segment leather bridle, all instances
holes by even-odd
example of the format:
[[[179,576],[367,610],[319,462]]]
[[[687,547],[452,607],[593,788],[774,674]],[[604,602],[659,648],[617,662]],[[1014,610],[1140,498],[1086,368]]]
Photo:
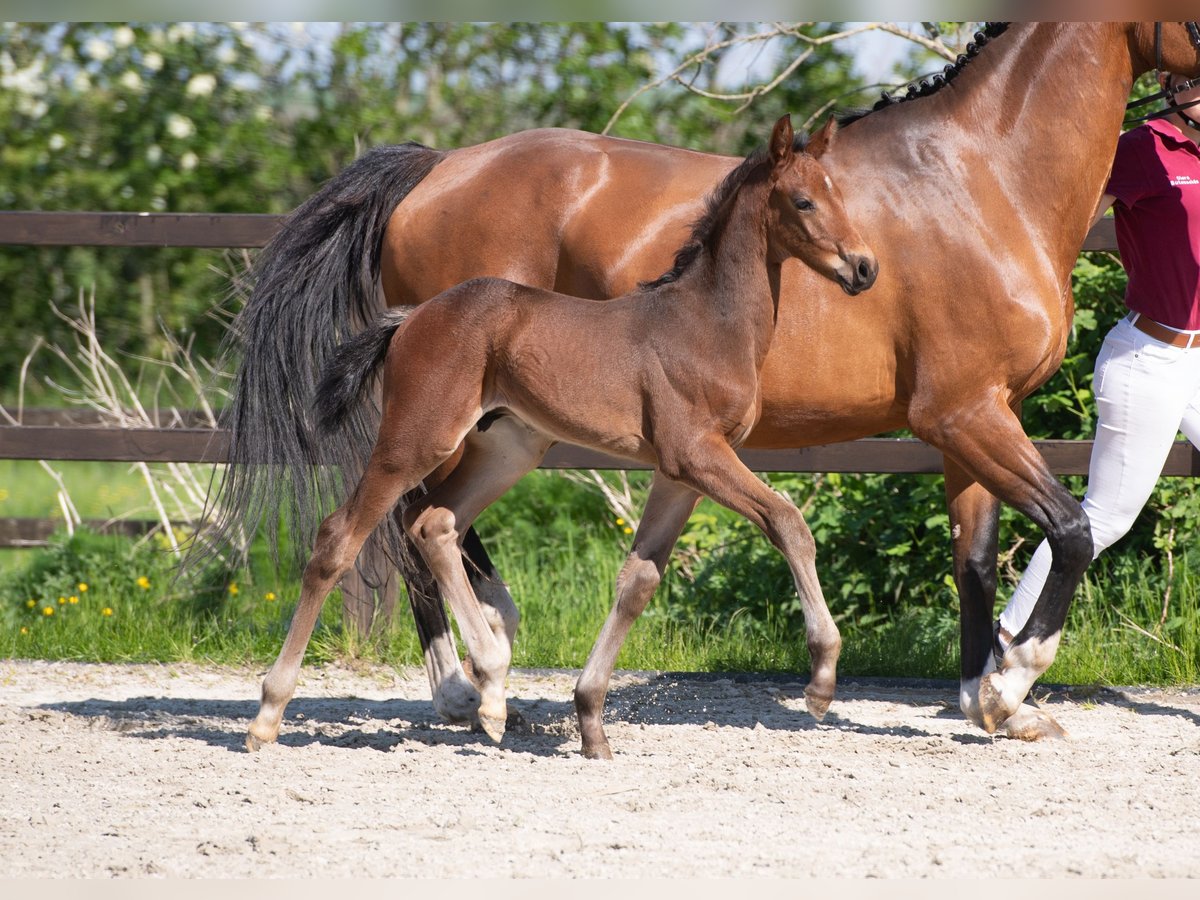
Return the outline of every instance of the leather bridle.
[[[1126,125],[1165,117],[1177,113],[1193,128],[1200,131],[1200,123],[1183,111],[1200,105],[1200,98],[1184,104],[1175,104],[1172,99],[1178,94],[1200,85],[1200,76],[1166,88],[1148,96],[1128,103],[1126,109],[1132,109],[1160,99],[1167,99],[1166,107],[1156,112],[1129,120]],[[1162,68],[1162,22],[1155,22],[1155,77],[1161,80]],[[1183,22],[1194,47],[1200,52],[1200,22]]]

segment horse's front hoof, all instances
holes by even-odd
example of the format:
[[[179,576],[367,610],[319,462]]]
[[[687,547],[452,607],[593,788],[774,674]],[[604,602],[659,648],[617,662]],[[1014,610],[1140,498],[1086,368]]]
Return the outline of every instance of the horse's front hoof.
[[[253,734],[248,732],[245,739],[245,746],[247,751],[253,753],[258,751],[264,746],[264,741]]]
[[[433,698],[434,709],[441,718],[451,724],[475,723],[478,718],[478,711],[482,701],[480,693],[469,680],[456,673],[438,686]]]
[[[1009,718],[1011,714],[1004,701],[1002,676],[995,671],[982,678],[979,689],[979,707],[980,723],[988,734],[994,734],[1000,726]]]
[[[1023,703],[1016,712],[1004,722],[1005,735],[1010,738],[1030,742],[1045,740],[1064,740],[1069,738],[1069,734],[1053,717],[1041,710]]]

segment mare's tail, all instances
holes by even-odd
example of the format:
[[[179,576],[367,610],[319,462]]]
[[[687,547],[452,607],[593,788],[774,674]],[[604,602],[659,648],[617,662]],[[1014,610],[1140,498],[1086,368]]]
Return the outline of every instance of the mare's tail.
[[[344,499],[343,479],[354,480],[366,460],[377,432],[377,410],[359,394],[340,411],[341,429],[318,438],[312,411],[319,374],[337,346],[376,318],[385,306],[379,286],[382,235],[394,209],[445,155],[415,142],[375,149],[355,161],[294,211],[258,258],[251,274],[251,292],[226,341],[226,353],[241,356],[223,423],[230,433],[229,464],[217,491],[211,547],[219,547],[239,533],[252,533],[263,523],[272,552],[277,551],[281,524],[285,523],[298,559],[310,548],[322,515]]]
[[[415,308],[406,307],[388,311],[378,321],[339,347],[322,372],[314,403],[317,423],[323,434],[335,434],[344,429],[351,415],[363,400],[387,354],[392,337]]]

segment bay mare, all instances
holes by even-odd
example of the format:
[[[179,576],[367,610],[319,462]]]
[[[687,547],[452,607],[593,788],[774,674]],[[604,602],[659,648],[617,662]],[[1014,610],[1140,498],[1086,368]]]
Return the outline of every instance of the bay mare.
[[[1029,739],[1063,733],[1051,717],[1020,700],[1053,659],[1071,598],[1092,553],[1088,523],[1078,503],[1054,478],[1019,424],[1020,403],[1058,368],[1074,313],[1069,277],[1106,180],[1133,80],[1156,65],[1189,77],[1200,74],[1200,54],[1181,23],[1163,23],[1159,48],[1153,22],[1032,22],[990,29],[944,86],[903,102],[891,102],[846,124],[823,164],[847,193],[847,210],[878,254],[881,275],[873,291],[851,302],[819,275],[797,264],[783,268],[775,338],[762,370],[762,413],[746,447],[804,447],[907,427],[943,452],[954,573],[961,604],[961,708],[971,722]],[[472,147],[443,152],[409,144],[373,151],[354,163],[299,208],[259,260],[254,290],[236,325],[242,355],[231,413],[231,467],[223,486],[224,524],[276,520],[278,507],[291,508],[294,533],[311,535],[311,522],[342,498],[317,461],[360,467],[377,424],[369,404],[362,404],[340,434],[315,440],[309,410],[318,371],[340,339],[372,319],[380,304],[415,305],[468,278],[489,275],[589,298],[615,297],[664,270],[699,210],[697,199],[736,165],[737,159],[566,130],[531,130]],[[1053,549],[1054,565],[1033,613],[996,670],[991,654],[999,502],[1017,507],[1044,531]],[[442,702],[446,684],[463,676],[445,611],[421,566],[405,573],[437,705],[457,718],[474,716]],[[464,543],[478,567],[474,587],[501,631],[515,629],[515,605],[471,532]]]
[[[654,466],[654,478],[640,527],[618,582],[616,603],[579,680],[576,696],[585,756],[612,758],[602,726],[603,699],[624,637],[654,592],[675,543],[702,494],[750,518],[788,559],[803,606],[814,673],[806,692],[809,710],[821,718],[833,696],[840,637],[821,593],[814,565],[814,541],[798,509],[745,468],[733,449],[752,431],[760,412],[759,373],[774,334],[783,260],[799,260],[853,295],[872,286],[877,263],[847,218],[837,189],[817,160],[837,130],[832,119],[806,152],[796,152],[789,116],[777,121],[766,152],[751,155],[718,186],[673,269],[656,281],[611,302],[597,302],[492,278],[470,279],[415,309],[386,316],[338,351],[317,390],[319,419],[334,432],[383,367],[382,420],[370,461],[348,501],[324,520],[304,575],[301,598],[279,658],[264,681],[262,706],[246,737],[250,750],[275,739],[320,607],[331,588],[353,565],[366,539],[404,496],[466,444],[453,473],[403,512],[404,526],[450,604],[473,662],[476,685],[461,681],[455,686],[475,708],[484,729],[499,741],[506,724],[505,682],[511,658],[511,634],[484,618],[462,562],[461,539],[478,514],[538,464],[555,441],[565,440]]]

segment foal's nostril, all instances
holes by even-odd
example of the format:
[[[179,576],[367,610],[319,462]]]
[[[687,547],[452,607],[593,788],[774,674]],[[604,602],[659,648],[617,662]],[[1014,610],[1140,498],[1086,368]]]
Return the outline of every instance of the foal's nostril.
[[[860,282],[867,282],[871,277],[871,267],[869,262],[865,259],[860,259],[857,268],[857,274]]]

